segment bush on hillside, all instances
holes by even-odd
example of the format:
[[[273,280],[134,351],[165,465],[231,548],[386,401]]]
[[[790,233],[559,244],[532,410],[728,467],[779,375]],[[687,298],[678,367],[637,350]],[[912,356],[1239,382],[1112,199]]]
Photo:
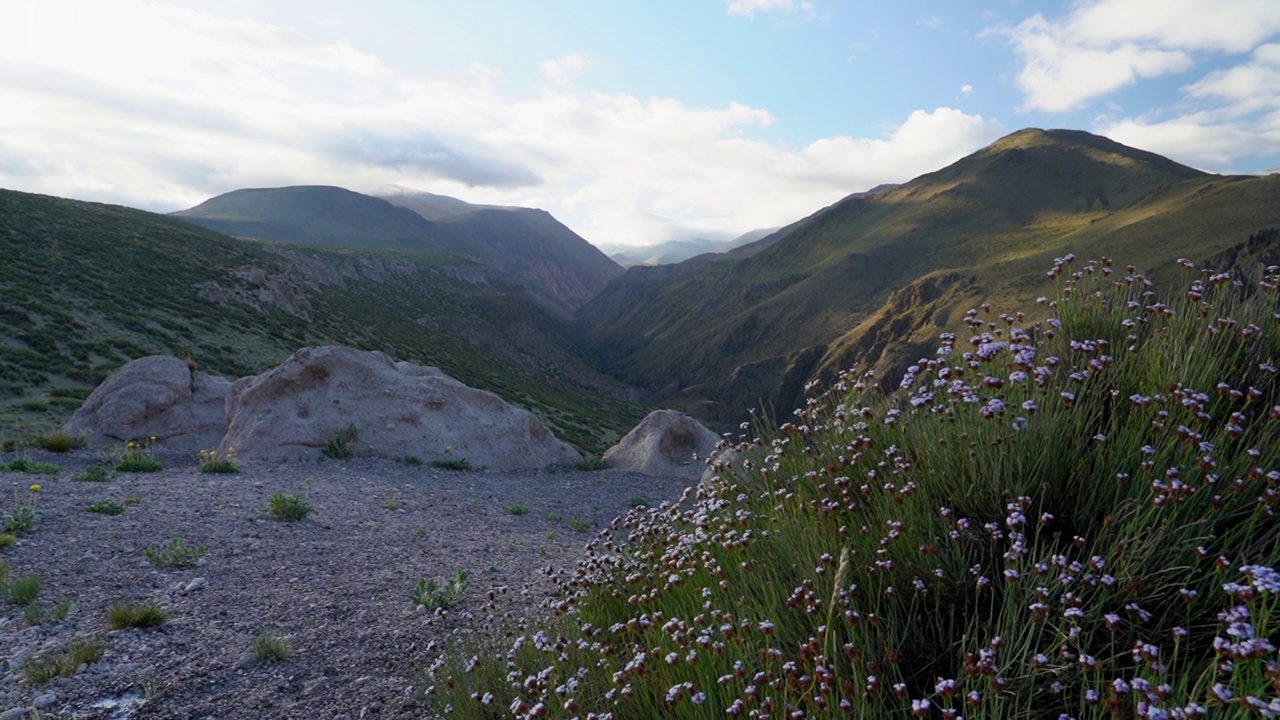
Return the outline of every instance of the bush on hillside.
[[[1132,266],[1122,273],[1104,259],[1074,272],[1068,255],[1049,272],[1062,284],[1044,323],[982,309],[968,313],[969,338],[944,335],[939,353],[912,366],[897,393],[882,397],[867,376],[849,373],[782,424],[736,446],[715,481],[692,488],[676,506],[635,509],[595,540],[575,573],[561,576],[549,610],[448,654],[433,665],[436,701],[461,717],[829,717],[1060,718],[1260,716],[1280,712],[1275,638],[1280,636],[1279,526],[1273,510],[1280,494],[1280,330],[1276,310],[1279,269],[1247,285],[1226,274],[1192,273],[1188,292],[1166,304]]]

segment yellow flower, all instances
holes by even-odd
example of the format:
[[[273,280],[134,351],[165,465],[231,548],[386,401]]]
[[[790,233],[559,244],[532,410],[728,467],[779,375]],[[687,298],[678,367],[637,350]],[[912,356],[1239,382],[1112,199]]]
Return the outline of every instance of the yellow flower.
[[[34,484],[30,486],[31,493],[32,492],[39,492],[41,489],[41,485],[37,484]]]

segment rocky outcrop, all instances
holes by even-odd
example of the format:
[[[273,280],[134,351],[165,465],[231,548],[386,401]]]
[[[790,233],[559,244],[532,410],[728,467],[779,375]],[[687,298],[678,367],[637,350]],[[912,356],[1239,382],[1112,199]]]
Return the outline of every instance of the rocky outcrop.
[[[427,460],[466,460],[471,466],[503,470],[530,469],[575,463],[581,458],[576,450],[557,439],[539,419],[492,394],[465,385],[434,368],[393,361],[383,353],[339,347],[303,348],[273,370],[232,382],[191,370],[185,361],[161,355],[132,361],[109,376],[74,415],[65,430],[85,435],[91,446],[117,445],[133,440],[147,440],[161,453],[195,455],[204,450],[234,451],[244,460],[317,459],[339,439],[350,453],[399,458],[411,455]]]
[[[685,477],[695,481],[702,475],[704,468],[703,460],[712,454],[720,438],[692,417],[674,410],[657,410],[647,416],[614,446],[605,452],[603,459],[610,468],[633,471],[655,476]]]
[[[220,450],[234,449],[241,458],[293,460],[319,457],[332,441],[350,432],[347,444],[353,452],[388,457],[416,456],[428,460],[443,459],[466,460],[471,466],[505,470],[538,468],[577,462],[579,453],[556,438],[534,415],[510,405],[492,393],[468,387],[434,368],[394,362],[384,353],[339,347],[315,347],[301,349],[279,366],[259,376],[243,378],[232,385],[226,404],[228,425]]]
[[[128,363],[110,375],[84,402],[64,428],[67,432],[84,435],[91,446],[117,445],[133,441],[146,441],[167,452],[195,455],[202,450],[216,448],[221,441],[226,430],[225,400],[231,384],[228,380],[196,371],[183,360],[168,356],[149,356]]]

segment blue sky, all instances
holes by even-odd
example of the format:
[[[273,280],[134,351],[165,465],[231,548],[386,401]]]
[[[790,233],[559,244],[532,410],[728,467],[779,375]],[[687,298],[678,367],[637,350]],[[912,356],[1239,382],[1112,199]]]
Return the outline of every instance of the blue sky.
[[[642,244],[695,236],[726,237],[795,220],[848,194],[934,170],[1014,130],[1030,126],[1086,129],[1212,172],[1267,172],[1280,168],[1280,2],[1261,0],[898,1],[822,0],[478,0],[471,2],[371,0],[244,1],[26,0],[0,9],[0,187],[169,211],[237,188],[326,183],[368,192],[394,184],[479,202],[543,207],[597,245]]]

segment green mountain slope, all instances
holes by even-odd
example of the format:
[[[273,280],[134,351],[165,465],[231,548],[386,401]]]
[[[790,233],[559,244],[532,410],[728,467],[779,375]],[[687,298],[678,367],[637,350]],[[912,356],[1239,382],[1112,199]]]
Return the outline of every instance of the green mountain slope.
[[[983,299],[1027,306],[1044,291],[1044,271],[1056,256],[1069,252],[1140,258],[1152,269],[1184,256],[1200,259],[1240,242],[1256,230],[1280,224],[1280,177],[1223,177],[1210,175],[1085,132],[1029,129],[1012,134],[950,166],[895,187],[848,198],[789,228],[785,236],[753,254],[703,258],[668,268],[633,268],[578,313],[602,349],[601,365],[629,381],[657,390],[673,402],[714,420],[737,421],[749,406],[793,407],[806,380],[858,361],[896,368],[943,329],[955,328],[967,308]]]
[[[494,208],[470,205],[454,199],[426,194],[399,193],[377,198],[334,187],[301,186],[280,188],[242,189],[218,196],[172,215],[232,236],[365,250],[386,249],[453,254],[465,257],[498,271],[507,279],[526,288],[549,309],[566,316],[601,290],[622,268],[544,211],[524,208]],[[454,200],[453,208],[465,207],[467,211],[438,217],[442,200]]]
[[[157,352],[190,357],[207,371],[232,377],[262,372],[304,345],[333,344],[388,351],[396,358],[435,366],[471,385],[490,390],[538,415],[562,438],[591,453],[603,450],[638,420],[644,409],[623,399],[629,389],[593,371],[581,361],[565,322],[539,309],[523,288],[468,260],[439,254],[349,251],[238,240],[180,220],[126,208],[0,190],[0,436],[22,435],[53,426],[68,415],[99,380],[128,360]]]

